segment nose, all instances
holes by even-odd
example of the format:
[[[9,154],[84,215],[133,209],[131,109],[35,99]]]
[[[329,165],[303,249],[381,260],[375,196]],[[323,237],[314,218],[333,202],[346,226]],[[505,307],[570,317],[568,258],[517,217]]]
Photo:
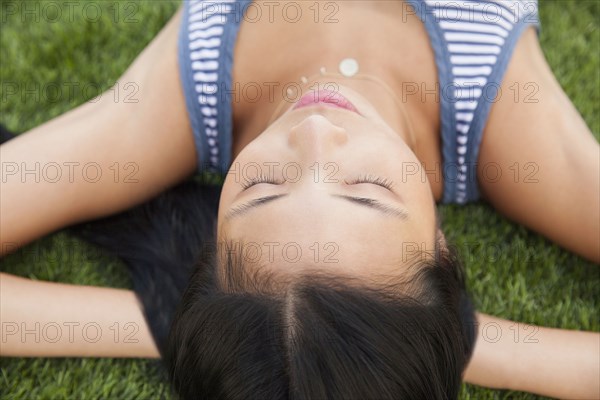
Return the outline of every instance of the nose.
[[[290,130],[289,137],[289,142],[290,146],[300,152],[302,156],[310,158],[318,158],[331,153],[345,144],[348,140],[348,135],[345,129],[333,124],[330,120],[321,115],[316,114],[308,117]]]

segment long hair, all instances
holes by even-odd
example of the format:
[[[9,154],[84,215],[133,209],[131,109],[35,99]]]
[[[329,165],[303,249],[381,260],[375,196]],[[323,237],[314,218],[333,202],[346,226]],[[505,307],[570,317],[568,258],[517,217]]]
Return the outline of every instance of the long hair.
[[[417,271],[409,277],[392,277],[382,285],[370,286],[360,281],[324,273],[303,274],[283,288],[276,275],[263,268],[254,268],[228,251],[220,262],[218,255],[202,262],[194,272],[173,324],[165,357],[174,388],[183,399],[205,398],[216,399],[453,399],[458,396],[462,373],[472,352],[474,337],[472,328],[473,312],[466,294],[460,263],[449,249],[441,249],[436,261],[422,262],[411,267]],[[219,279],[218,265],[223,266],[226,279]]]
[[[283,288],[276,276],[263,269],[255,269],[245,264],[241,258],[229,255],[220,259],[215,251],[216,224],[220,187],[190,179],[144,204],[112,217],[71,227],[69,231],[101,247],[124,260],[132,277],[133,285],[156,343],[164,359],[175,390],[182,398],[249,399],[452,399],[457,397],[462,375],[475,344],[474,311],[466,290],[462,266],[452,251],[438,243],[435,260],[417,265],[411,279],[392,279],[382,287],[374,287],[324,273],[306,274]],[[12,137],[0,124],[2,143]],[[226,282],[218,278],[218,266],[224,267]]]

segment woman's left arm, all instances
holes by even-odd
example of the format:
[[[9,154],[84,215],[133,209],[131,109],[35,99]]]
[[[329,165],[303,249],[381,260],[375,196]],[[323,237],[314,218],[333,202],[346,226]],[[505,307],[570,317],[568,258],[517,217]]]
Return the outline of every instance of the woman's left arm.
[[[492,108],[487,126],[482,139],[477,171],[482,196],[507,217],[543,235],[563,247],[595,262],[600,264],[600,146],[554,76],[544,57],[534,30],[530,27],[522,36],[516,48],[501,86],[502,94]],[[520,97],[515,98],[515,87],[520,87]]]
[[[520,39],[501,85],[501,96],[493,106],[481,144],[477,173],[482,196],[507,217],[543,235],[565,248],[595,262],[600,262],[600,146],[554,76],[546,61],[533,28],[529,28]],[[530,326],[478,313],[479,335],[473,356],[464,376],[466,382],[487,387],[517,390],[560,398],[589,399],[600,398],[600,334],[596,333]],[[524,334],[535,332],[530,341],[524,341]],[[515,99],[515,88],[521,88]]]
[[[472,358],[464,374],[464,379],[468,383],[486,387],[521,391],[559,398],[578,399],[600,399],[600,334],[596,333],[534,326],[502,319],[479,313],[477,317],[478,323],[478,337]]]

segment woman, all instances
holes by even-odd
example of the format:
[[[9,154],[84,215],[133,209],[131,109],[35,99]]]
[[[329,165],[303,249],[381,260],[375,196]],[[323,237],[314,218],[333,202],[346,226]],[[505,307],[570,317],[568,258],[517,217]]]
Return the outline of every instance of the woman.
[[[139,83],[141,102],[117,107],[104,100],[83,106],[2,147],[3,162],[70,162],[76,153],[81,161],[95,160],[104,171],[114,164],[135,163],[137,184],[127,186],[102,177],[96,182],[66,182],[23,185],[8,181],[2,190],[2,242],[22,244],[59,227],[114,213],[149,198],[198,169],[220,170],[231,167],[223,188],[218,222],[220,242],[230,246],[249,242],[267,250],[292,244],[305,258],[277,252],[278,258],[269,260],[276,282],[285,281],[292,266],[316,267],[366,282],[382,284],[375,277],[395,275],[406,280],[415,278],[414,298],[425,293],[418,271],[427,271],[417,261],[438,260],[445,241],[437,231],[433,200],[461,203],[476,199],[479,193],[503,214],[598,263],[597,224],[598,203],[597,144],[553,78],[538,47],[527,8],[498,6],[481,11],[472,3],[457,8],[471,10],[464,17],[444,15],[457,10],[443,5],[399,2],[356,3],[337,3],[335,24],[317,23],[288,16],[276,19],[227,18],[219,45],[224,58],[211,58],[211,43],[220,31],[213,21],[222,14],[236,16],[251,4],[234,3],[238,10],[226,8],[227,3],[188,3],[184,9],[179,64],[175,55],[179,13],[120,80]],[[536,364],[536,373],[515,388],[559,396],[594,396],[594,378],[585,378],[582,385],[564,385],[585,371],[594,377],[591,368],[571,369],[564,364]],[[453,365],[448,376],[437,375],[434,382],[451,381],[436,388],[435,396],[455,393],[456,379],[468,357],[458,339],[467,336],[460,328],[460,277],[446,279],[458,285],[447,296],[455,301],[449,306]],[[504,386],[506,377],[486,373],[483,360],[491,354],[502,354],[501,346],[486,348],[477,346],[466,379],[489,386]],[[514,104],[513,97],[489,95],[489,87],[509,93],[515,82],[537,82],[546,102]],[[532,163],[538,184],[529,186],[511,176],[489,177],[489,167],[493,161],[503,172]],[[144,321],[131,294],[120,293],[110,299],[128,321]],[[82,345],[60,350],[63,355],[111,355],[111,344]],[[104,290],[87,289],[64,301],[84,296],[91,305],[96,297],[99,309],[109,309]],[[157,355],[148,332],[145,340],[118,355]],[[182,355],[171,351],[176,387],[184,394],[195,387],[178,379],[184,372],[177,369]],[[220,87],[210,74],[215,68],[242,88]],[[564,344],[567,332],[544,331],[547,343]],[[287,84],[286,91],[274,90],[257,97],[247,93],[256,86],[266,88]],[[321,257],[315,261],[316,249],[329,253],[332,242],[336,264],[326,265]],[[598,340],[596,335],[577,334],[584,353]],[[330,92],[316,91],[303,98],[293,89],[322,88],[326,82]],[[375,21],[381,29],[357,33],[355,27]],[[185,330],[176,325],[172,340],[186,339]],[[564,346],[552,346],[556,360],[564,360]],[[60,308],[72,317],[85,311],[73,306]],[[221,265],[237,266],[236,258],[223,257]],[[219,283],[226,293],[237,291],[225,282]],[[191,288],[187,300],[205,292]],[[300,8],[305,16],[314,11],[307,4]],[[79,204],[65,204],[67,198],[79,198]],[[181,94],[178,74],[183,78],[185,95]],[[575,348],[568,351],[581,366]],[[567,128],[571,133],[568,141],[560,133]],[[229,166],[229,146],[236,162]],[[216,278],[196,278],[192,281],[202,283]],[[226,61],[235,54],[235,69]],[[370,254],[359,251],[366,241]],[[235,37],[236,19],[240,25],[236,44]],[[422,45],[431,37],[433,49]],[[380,266],[366,272],[364,264]],[[216,279],[232,275],[217,272]],[[279,58],[272,49],[283,49]],[[547,154],[561,154],[552,161]],[[50,350],[34,350],[40,356]],[[254,265],[266,260],[252,258]],[[12,280],[3,276],[3,286]]]

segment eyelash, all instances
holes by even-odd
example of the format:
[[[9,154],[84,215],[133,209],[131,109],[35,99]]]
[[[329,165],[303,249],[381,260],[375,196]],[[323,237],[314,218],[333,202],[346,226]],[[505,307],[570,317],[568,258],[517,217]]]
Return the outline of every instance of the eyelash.
[[[381,186],[389,190],[393,187],[393,182],[387,179],[371,175],[364,175],[357,178],[353,180],[349,181],[344,180],[344,184],[351,185],[365,183],[369,183]],[[247,179],[242,185],[243,189],[246,190],[255,185],[263,183],[276,184],[283,184],[284,181],[271,178],[263,175],[253,178]]]
[[[246,181],[242,183],[242,186],[244,190],[248,189],[253,186],[261,183],[278,184],[282,184],[285,182],[283,181],[270,178],[264,175],[260,175],[262,176],[252,178],[245,180]]]
[[[393,186],[393,182],[387,179],[371,175],[365,175],[351,181],[343,181],[347,184],[351,184],[370,183],[378,185],[391,190],[392,186]]]

